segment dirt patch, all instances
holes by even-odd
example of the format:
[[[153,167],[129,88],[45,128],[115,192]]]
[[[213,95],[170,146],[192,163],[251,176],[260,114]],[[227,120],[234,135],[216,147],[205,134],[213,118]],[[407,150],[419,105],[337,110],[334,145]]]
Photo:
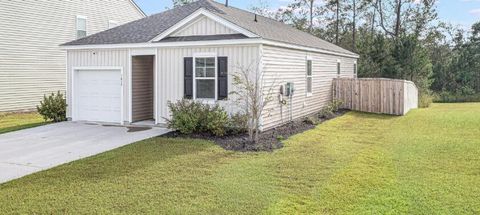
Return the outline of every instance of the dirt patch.
[[[164,134],[162,137],[169,137],[174,138],[178,137],[210,140],[214,142],[218,145],[227,150],[240,151],[272,151],[283,147],[282,141],[293,135],[312,129],[317,125],[326,121],[342,115],[346,113],[346,110],[340,110],[331,117],[327,119],[325,118],[319,118],[315,124],[305,118],[293,121],[269,130],[263,132],[259,134],[259,139],[258,143],[248,141],[248,134],[227,135],[222,137],[217,137],[207,133],[197,133],[188,135],[175,131]]]

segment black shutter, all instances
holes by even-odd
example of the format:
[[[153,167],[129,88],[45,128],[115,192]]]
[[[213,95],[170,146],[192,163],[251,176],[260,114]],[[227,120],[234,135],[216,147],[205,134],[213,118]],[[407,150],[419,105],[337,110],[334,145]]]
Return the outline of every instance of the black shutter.
[[[192,99],[193,95],[193,58],[191,57],[185,57],[184,60],[184,98],[188,99]]]
[[[226,57],[218,57],[218,100],[223,100],[227,98],[228,96],[228,58]]]

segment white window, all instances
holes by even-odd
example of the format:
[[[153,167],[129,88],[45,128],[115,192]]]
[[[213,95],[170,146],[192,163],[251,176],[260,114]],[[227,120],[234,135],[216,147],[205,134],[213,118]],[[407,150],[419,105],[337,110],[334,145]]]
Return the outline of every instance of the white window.
[[[217,93],[216,66],[217,68],[216,61],[216,56],[212,54],[207,55],[201,54],[194,57],[194,99],[198,99],[217,100]]]
[[[108,23],[108,29],[110,29],[118,26],[118,22],[113,20],[109,20]]]
[[[87,34],[86,28],[87,22],[87,20],[85,16],[77,16],[76,19],[76,31],[77,39],[85,37]]]
[[[312,93],[312,60],[311,58],[307,57],[306,68],[306,90],[307,96],[311,95]]]
[[[357,62],[354,62],[354,69],[353,67],[354,71],[354,77],[357,77]]]
[[[341,61],[339,60],[337,60],[337,76],[340,77],[341,73]]]

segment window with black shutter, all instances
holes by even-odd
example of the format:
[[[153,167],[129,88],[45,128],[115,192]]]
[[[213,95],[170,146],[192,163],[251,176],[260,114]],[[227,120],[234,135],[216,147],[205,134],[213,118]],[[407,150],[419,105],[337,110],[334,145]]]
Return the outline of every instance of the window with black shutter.
[[[193,58],[191,57],[185,57],[184,60],[184,98],[188,99],[192,99],[193,95]]]
[[[226,57],[218,57],[217,61],[218,63],[218,100],[223,100],[227,98],[228,96],[228,58]]]
[[[194,57],[193,58],[189,57],[184,58],[184,97],[190,99],[205,99],[210,100],[212,99],[223,100],[228,97],[228,57],[222,57],[206,56],[202,56]]]

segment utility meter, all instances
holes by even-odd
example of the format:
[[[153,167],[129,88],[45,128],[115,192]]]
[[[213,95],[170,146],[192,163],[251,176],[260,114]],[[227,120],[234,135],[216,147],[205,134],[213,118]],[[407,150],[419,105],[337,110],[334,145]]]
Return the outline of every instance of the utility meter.
[[[285,96],[289,97],[293,96],[295,90],[294,87],[294,83],[290,82],[287,82],[285,86]]]

